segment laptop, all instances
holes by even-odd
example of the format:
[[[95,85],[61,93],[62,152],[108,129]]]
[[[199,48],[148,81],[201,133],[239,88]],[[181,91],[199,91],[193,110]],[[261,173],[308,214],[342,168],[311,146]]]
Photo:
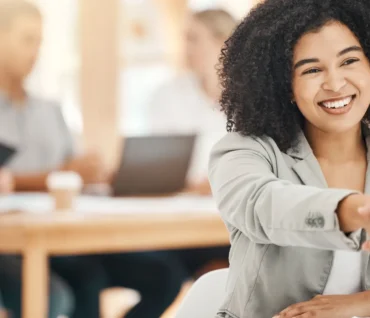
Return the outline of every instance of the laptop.
[[[118,196],[157,195],[178,192],[184,189],[196,138],[196,135],[158,135],[127,137],[124,141],[123,151],[119,168],[115,177],[112,183],[113,195]]]

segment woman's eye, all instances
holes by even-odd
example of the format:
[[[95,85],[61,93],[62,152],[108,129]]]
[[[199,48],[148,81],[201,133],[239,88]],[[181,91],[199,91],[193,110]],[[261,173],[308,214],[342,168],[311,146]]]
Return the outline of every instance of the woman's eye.
[[[310,69],[306,71],[305,71],[301,74],[305,75],[308,74],[312,74],[320,72],[320,69],[315,68],[311,68],[313,69]]]
[[[355,58],[350,58],[352,59],[349,59],[343,62],[342,65],[344,65],[344,66],[352,64],[359,61],[359,60]]]

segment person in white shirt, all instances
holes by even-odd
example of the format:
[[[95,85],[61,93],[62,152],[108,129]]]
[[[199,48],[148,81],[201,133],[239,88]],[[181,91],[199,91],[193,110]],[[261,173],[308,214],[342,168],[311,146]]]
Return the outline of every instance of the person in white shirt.
[[[226,133],[226,120],[218,102],[221,91],[217,71],[218,60],[224,43],[231,34],[238,23],[228,12],[218,9],[194,12],[189,18],[186,33],[186,40],[185,53],[187,65],[187,71],[164,85],[155,93],[151,101],[149,115],[150,132],[154,134],[186,134],[197,133],[197,139],[188,175],[188,186],[187,191],[202,195],[210,195],[211,193],[207,175],[208,171],[208,162],[211,149],[216,142]],[[182,275],[184,280],[190,277],[196,277],[210,270],[228,266],[228,257],[229,249],[228,245],[219,247],[171,251],[167,251],[167,263],[172,265]]]
[[[151,101],[149,111],[149,121],[150,131],[155,134],[197,133],[198,137],[188,175],[188,190],[201,194],[210,194],[210,189],[207,177],[208,158],[212,147],[226,132],[226,119],[221,111],[218,101],[220,94],[220,86],[216,67],[223,44],[230,35],[236,26],[237,22],[230,14],[223,10],[216,9],[197,12],[190,16],[187,27],[185,52],[187,65],[187,71],[164,85],[155,93]]]

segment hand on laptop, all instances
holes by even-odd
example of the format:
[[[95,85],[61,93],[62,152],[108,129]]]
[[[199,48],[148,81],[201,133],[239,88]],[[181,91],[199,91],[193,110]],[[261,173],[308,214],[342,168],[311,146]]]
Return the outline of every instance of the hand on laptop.
[[[205,179],[199,182],[194,183],[190,183],[185,190],[187,192],[188,192],[200,195],[208,196],[212,194],[210,185],[208,179],[205,178]]]
[[[108,181],[108,174],[107,170],[104,165],[101,157],[96,153],[89,153],[72,159],[63,166],[63,170],[73,171],[79,174],[82,178],[85,184],[104,183]]]
[[[13,175],[8,170],[4,169],[0,169],[0,194],[8,194],[14,191],[14,182]]]

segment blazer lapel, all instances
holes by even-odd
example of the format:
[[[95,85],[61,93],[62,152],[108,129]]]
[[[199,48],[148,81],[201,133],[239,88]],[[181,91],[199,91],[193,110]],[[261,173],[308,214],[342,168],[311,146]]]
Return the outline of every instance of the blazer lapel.
[[[327,187],[327,183],[323,174],[320,166],[316,158],[313,153],[311,148],[307,140],[302,132],[299,137],[299,140],[297,146],[288,150],[287,154],[294,158],[296,162],[292,167],[293,170],[298,176],[301,180],[303,184],[323,188]]]

